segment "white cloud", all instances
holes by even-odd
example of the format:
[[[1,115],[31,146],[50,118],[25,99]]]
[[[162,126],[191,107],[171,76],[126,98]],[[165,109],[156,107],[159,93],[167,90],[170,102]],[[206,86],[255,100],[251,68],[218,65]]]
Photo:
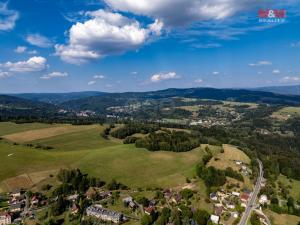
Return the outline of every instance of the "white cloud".
[[[95,81],[90,81],[89,80],[88,85],[93,85],[97,82]]]
[[[177,75],[176,72],[169,72],[167,73],[160,73],[152,75],[150,79],[151,82],[159,82],[165,80],[177,79],[181,77]]]
[[[258,71],[257,74],[262,74],[263,72],[262,71]]]
[[[43,57],[39,56],[35,57],[37,56],[29,58],[27,61],[11,62],[9,61],[3,64],[0,64],[0,67],[5,69],[11,72],[34,72],[43,71],[45,68],[46,70],[47,64],[46,66],[47,60]]]
[[[19,14],[17,11],[8,9],[7,6],[7,1],[6,3],[0,2],[0,31],[8,31],[12,30],[15,26],[15,24],[18,18],[19,18]]]
[[[19,46],[13,51],[20,54],[25,52],[27,49],[27,47],[23,46]]]
[[[6,78],[11,76],[11,73],[10,73],[6,71],[0,71],[0,78]]]
[[[90,18],[84,23],[79,22],[73,25],[69,31],[69,41],[67,45],[63,45],[59,44],[55,45],[56,53],[63,60],[69,63],[76,64],[81,64],[91,60],[100,59],[108,55],[120,54],[131,50],[135,50],[142,46],[150,38],[160,33],[161,24],[157,21],[147,27],[143,28],[141,24],[136,20],[130,19],[118,13],[109,12],[101,9],[100,10],[84,13]]]
[[[198,83],[203,83],[203,80],[201,79],[197,79],[193,82],[200,84]]]
[[[296,83],[300,82],[300,76],[285,76],[287,77],[283,77],[280,81],[280,82],[285,83],[291,83],[296,82]]]
[[[211,73],[214,75],[219,75],[221,73],[219,71],[215,71]]]
[[[271,72],[274,74],[280,74],[280,70],[276,69],[275,69]]]
[[[259,61],[255,63],[250,63],[249,66],[267,66],[272,65],[272,62],[268,61]]]
[[[26,52],[29,54],[38,54],[38,51],[34,50],[31,50]]]
[[[67,77],[68,75],[68,73],[64,72],[54,72],[47,74],[39,78],[48,80],[50,79],[60,77]]]
[[[260,1],[254,0],[184,0],[116,0],[104,0],[110,7],[116,10],[133,13],[138,15],[142,15],[161,20],[168,26],[180,26],[196,22],[208,20],[222,20],[242,11],[249,11],[255,7],[259,6],[262,7],[267,5],[269,1],[264,0]]]
[[[92,77],[95,79],[104,79],[106,77],[102,75],[96,75]]]
[[[46,37],[39,34],[29,34],[28,36],[27,34],[26,41],[32,45],[43,48],[48,48],[52,46],[53,44],[51,40]]]
[[[105,87],[110,88],[112,88],[114,86],[110,84],[106,84]]]
[[[137,75],[139,73],[136,71],[131,72],[132,75]]]

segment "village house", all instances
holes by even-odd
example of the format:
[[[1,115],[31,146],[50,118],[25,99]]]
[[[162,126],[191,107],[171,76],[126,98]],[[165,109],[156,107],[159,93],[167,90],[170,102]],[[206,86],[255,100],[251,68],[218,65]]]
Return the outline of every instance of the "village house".
[[[134,210],[135,209],[137,208],[137,204],[134,202],[133,198],[129,196],[130,197],[123,198],[123,203],[127,206],[125,207],[129,207]]]
[[[0,225],[4,225],[11,224],[11,215],[9,213],[5,212],[0,212]]]
[[[215,224],[219,224],[220,217],[215,215],[211,215],[210,218],[211,221]]]
[[[149,207],[144,208],[144,210],[145,214],[149,215],[153,215],[154,212],[155,214],[155,207],[151,206]]]
[[[22,211],[22,209],[24,205],[21,203],[14,203],[16,204],[11,204],[10,207],[10,212],[18,212]]]
[[[250,194],[249,194],[245,192],[243,193],[242,194],[240,198],[242,202],[247,203],[250,197]]]
[[[214,192],[212,193],[210,193],[210,199],[213,201],[217,201],[218,199],[218,197],[216,193]]]
[[[72,215],[73,213],[73,215],[78,213],[79,209],[80,208],[76,205],[78,204],[73,203],[71,208],[70,209]]]
[[[97,193],[97,192],[96,188],[92,187],[91,187],[86,191],[85,196],[88,198],[86,199],[91,199],[95,197]]]
[[[240,193],[238,192],[232,191],[232,195],[238,197],[240,196]]]
[[[262,205],[267,204],[268,203],[268,199],[266,195],[261,195],[259,199],[259,203]]]
[[[100,205],[95,205],[88,207],[86,210],[86,214],[89,216],[95,217],[103,221],[110,221],[114,223],[120,223],[123,219],[123,214],[109,210],[104,208]]]
[[[215,215],[220,216],[222,215],[223,211],[223,205],[221,204],[216,204],[215,206],[214,213],[215,211]]]
[[[39,201],[39,199],[35,194],[31,199],[31,205],[38,205]]]
[[[75,195],[71,195],[67,197],[67,200],[72,201],[73,201],[73,202],[77,200],[79,196],[78,194],[73,194]]]

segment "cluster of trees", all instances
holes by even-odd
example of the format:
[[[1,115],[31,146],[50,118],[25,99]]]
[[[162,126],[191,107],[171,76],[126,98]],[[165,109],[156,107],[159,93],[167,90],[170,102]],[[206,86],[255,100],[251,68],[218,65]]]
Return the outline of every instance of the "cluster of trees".
[[[123,139],[134,134],[139,133],[146,134],[152,132],[154,132],[160,129],[158,125],[150,124],[134,123],[130,123],[128,124],[127,124],[123,127],[120,128],[112,132],[111,131],[111,136],[115,137],[116,138]]]
[[[199,163],[196,168],[196,173],[199,177],[203,179],[206,185],[209,189],[213,187],[218,187],[224,185],[226,182],[226,176],[224,171],[220,170],[210,166],[211,167],[206,167],[203,163]]]
[[[141,220],[141,224],[144,225],[149,225],[153,224],[160,225],[165,225],[171,222],[172,224],[177,225],[186,224],[190,224],[192,220],[193,221],[198,225],[210,225],[214,224],[210,220],[210,215],[207,211],[198,209],[194,211],[191,210],[191,208],[185,205],[180,205],[178,209],[171,210],[167,208],[166,207],[162,209],[161,213],[150,215],[144,215]]]
[[[74,192],[85,193],[88,189],[90,187],[101,187],[105,185],[105,182],[100,179],[101,178],[90,177],[86,174],[84,174],[78,169],[71,170],[61,169],[58,174],[57,176],[58,180],[62,182],[61,186],[60,184],[54,191],[52,195],[57,196],[70,194]]]
[[[200,144],[199,139],[195,138],[188,133],[183,131],[177,131],[163,130],[165,131],[158,132],[154,132],[150,133],[147,137],[140,139],[136,140],[135,144],[137,148],[145,148],[151,151],[158,151],[160,150],[178,152],[184,152],[189,151],[199,146]]]
[[[242,182],[244,182],[244,178],[243,177],[239,172],[235,171],[230,167],[227,167],[225,171],[225,176],[233,178]]]

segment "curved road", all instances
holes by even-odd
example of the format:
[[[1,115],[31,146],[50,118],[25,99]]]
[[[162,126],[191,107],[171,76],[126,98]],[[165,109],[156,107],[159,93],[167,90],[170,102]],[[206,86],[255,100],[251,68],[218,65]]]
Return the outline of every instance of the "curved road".
[[[256,202],[257,198],[258,195],[260,191],[263,178],[263,167],[262,163],[258,158],[257,160],[259,164],[259,170],[260,168],[259,176],[257,180],[253,191],[249,201],[244,212],[240,221],[239,225],[246,225],[249,218]]]

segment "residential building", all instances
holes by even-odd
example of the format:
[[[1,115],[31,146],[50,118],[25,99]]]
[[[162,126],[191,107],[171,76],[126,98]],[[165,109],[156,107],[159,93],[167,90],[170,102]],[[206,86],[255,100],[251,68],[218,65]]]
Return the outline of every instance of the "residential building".
[[[0,225],[4,225],[11,224],[11,217],[9,213],[5,212],[0,212]]]
[[[215,215],[211,215],[210,220],[215,224],[219,224],[220,217]]]
[[[103,208],[101,205],[92,205],[86,209],[86,212],[88,216],[92,216],[97,218],[103,221],[110,221],[114,223],[120,223],[123,219],[123,214],[116,212],[112,211],[108,209]]]

